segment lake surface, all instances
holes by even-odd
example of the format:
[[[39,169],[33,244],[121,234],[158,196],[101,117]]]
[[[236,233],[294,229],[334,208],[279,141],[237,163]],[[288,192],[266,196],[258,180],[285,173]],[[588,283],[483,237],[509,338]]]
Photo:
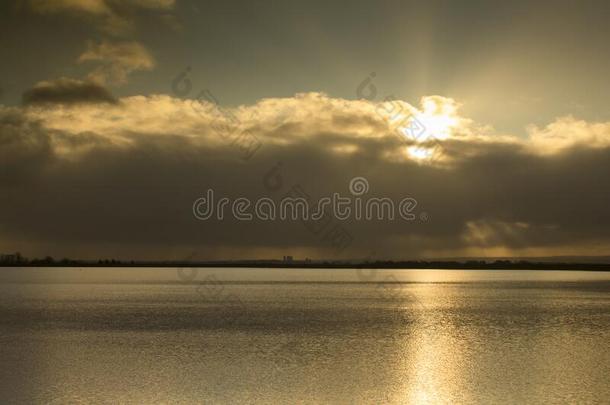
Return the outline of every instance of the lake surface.
[[[610,273],[556,271],[371,270],[221,269],[126,269],[62,268],[32,269],[0,268],[0,403],[334,403],[607,403],[610,396]]]

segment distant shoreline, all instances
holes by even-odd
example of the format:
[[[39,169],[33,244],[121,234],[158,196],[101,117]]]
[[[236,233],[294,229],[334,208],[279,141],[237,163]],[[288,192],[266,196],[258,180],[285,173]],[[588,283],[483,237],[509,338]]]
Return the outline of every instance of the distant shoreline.
[[[0,263],[0,267],[53,267],[142,268],[267,268],[302,269],[380,269],[409,270],[413,269],[446,270],[550,270],[593,271],[610,271],[610,263],[584,263],[509,261],[495,261],[491,262],[477,261],[458,262],[450,261],[387,261],[365,262],[330,261],[295,261],[291,262],[277,261],[210,261],[200,262],[190,261],[186,262],[180,261],[81,261],[68,260],[49,262],[42,261],[22,263]]]

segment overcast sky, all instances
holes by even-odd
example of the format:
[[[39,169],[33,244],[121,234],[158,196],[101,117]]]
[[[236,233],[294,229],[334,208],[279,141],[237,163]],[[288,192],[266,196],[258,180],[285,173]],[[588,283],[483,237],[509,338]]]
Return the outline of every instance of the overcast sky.
[[[465,256],[609,255],[610,240],[610,187],[606,177],[610,170],[609,1],[417,1],[201,2],[185,0],[23,0],[2,2],[0,14],[0,252],[20,251],[27,256],[149,258],[276,258],[287,254],[317,258],[409,258]],[[296,189],[314,199],[336,193],[350,195],[349,184],[354,177],[365,177],[369,187],[365,197],[412,198],[417,201],[414,221],[335,221],[323,230],[313,230],[299,221],[196,220],[192,203],[212,188],[218,196],[278,199]],[[407,128],[396,123],[399,118],[416,117],[424,136],[414,138]],[[341,245],[335,240],[336,229],[348,235]]]

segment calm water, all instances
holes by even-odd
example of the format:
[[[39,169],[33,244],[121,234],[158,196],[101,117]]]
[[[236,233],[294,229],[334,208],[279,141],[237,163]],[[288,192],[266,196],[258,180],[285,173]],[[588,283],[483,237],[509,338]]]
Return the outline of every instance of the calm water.
[[[358,273],[354,270],[300,270],[206,269],[192,275],[193,283],[182,282],[174,269],[0,269],[0,402],[61,403],[399,403],[610,403],[610,273],[579,272],[402,270]]]

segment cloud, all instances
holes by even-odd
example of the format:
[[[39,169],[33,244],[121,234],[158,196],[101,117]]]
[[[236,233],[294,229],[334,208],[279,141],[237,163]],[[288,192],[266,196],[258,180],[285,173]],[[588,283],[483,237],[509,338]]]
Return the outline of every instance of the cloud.
[[[606,254],[610,245],[610,190],[603,176],[610,171],[609,123],[588,123],[572,118],[561,118],[524,138],[496,135],[489,127],[460,116],[458,103],[443,97],[424,98],[418,106],[399,101],[402,111],[417,115],[447,136],[437,140],[442,147],[442,157],[434,160],[408,154],[409,147],[428,148],[434,134],[413,140],[383,114],[392,106],[359,100],[336,99],[320,93],[306,93],[287,98],[268,98],[251,105],[222,109],[207,101],[196,102],[164,95],[124,97],[117,103],[28,104],[17,108],[0,107],[0,192],[7,197],[0,200],[0,240],[9,241],[6,248],[30,254],[80,257],[115,256],[120,257],[183,258],[195,251],[198,258],[283,256],[292,253],[314,257],[363,257],[376,250],[378,257],[410,258],[426,256],[533,252],[539,254]],[[211,188],[220,196],[278,199],[297,190],[315,199],[337,192],[349,196],[349,181],[358,175],[366,178],[370,185],[367,197],[416,198],[417,221],[346,221],[340,223],[354,240],[342,253],[335,250],[323,232],[315,233],[297,221],[196,221],[192,214],[192,202]],[[249,160],[244,160],[244,135],[254,136],[261,146]],[[539,147],[541,141],[554,145],[550,138],[562,139],[561,148]],[[269,178],[277,179],[278,188],[269,188]]]
[[[87,43],[87,48],[78,58],[79,63],[92,64],[96,66],[87,76],[88,80],[103,85],[118,85],[125,84],[129,75],[137,71],[148,71],[153,69],[155,65],[154,59],[150,53],[143,45],[136,41],[126,39],[134,36],[136,17],[147,16],[158,16],[165,23],[175,28],[179,26],[172,12],[175,5],[175,0],[55,0],[51,1],[43,0],[29,0],[28,4],[33,11],[44,14],[55,13],[66,13],[85,19],[87,24],[91,21],[108,34],[124,38],[120,40],[111,40],[105,39],[98,42],[91,41]]]
[[[33,88],[26,91],[23,95],[23,103],[29,105],[50,103],[67,104],[94,103],[116,103],[117,101],[106,88],[96,83],[89,81],[84,81],[67,78],[60,78],[53,81],[43,81],[36,84]]]
[[[103,41],[99,43],[88,42],[87,49],[78,59],[79,63],[93,62],[99,64],[88,76],[90,80],[103,84],[107,83],[118,84],[123,84],[127,82],[128,75],[134,71],[151,70],[155,64],[154,60],[146,48],[137,42],[133,41],[123,42],[113,42]]]
[[[610,123],[604,122],[592,123],[577,119],[572,116],[567,116],[559,119],[543,128],[535,126],[530,126],[528,130],[530,138],[530,146],[536,153],[543,154],[554,154],[569,150],[577,146],[592,148],[605,148],[610,147]]]
[[[146,10],[164,13],[163,14],[164,19],[171,17],[171,12],[175,4],[175,0],[58,0],[29,0],[30,7],[36,12],[45,14],[50,13],[67,13],[92,19],[101,29],[107,33],[115,35],[123,35],[131,33],[134,29],[134,18],[138,10]]]
[[[30,6],[37,11],[44,12],[75,11],[92,14],[101,15],[110,13],[110,9],[104,0],[54,0],[50,1],[38,0],[30,0]]]

